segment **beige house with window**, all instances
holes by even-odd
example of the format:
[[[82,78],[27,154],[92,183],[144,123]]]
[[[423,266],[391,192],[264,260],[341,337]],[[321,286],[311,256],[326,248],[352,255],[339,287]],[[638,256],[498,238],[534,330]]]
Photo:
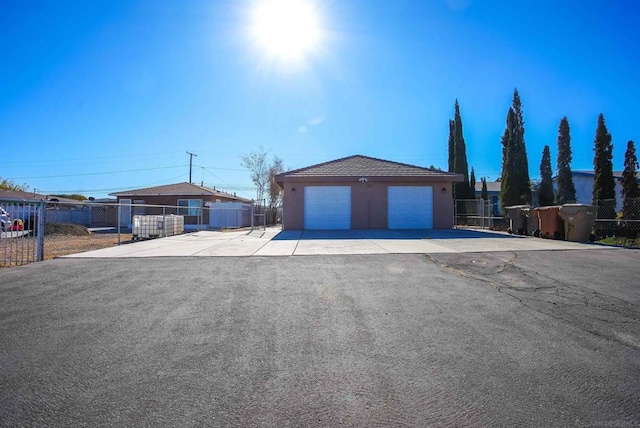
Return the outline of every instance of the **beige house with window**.
[[[193,228],[198,225],[210,225],[209,210],[203,208],[213,203],[237,202],[251,204],[251,200],[237,196],[233,194],[203,186],[184,182],[179,183],[112,193],[109,194],[116,197],[119,204],[123,205],[121,209],[120,222],[121,227],[131,227],[132,215],[172,214],[183,215],[185,222],[185,229]]]

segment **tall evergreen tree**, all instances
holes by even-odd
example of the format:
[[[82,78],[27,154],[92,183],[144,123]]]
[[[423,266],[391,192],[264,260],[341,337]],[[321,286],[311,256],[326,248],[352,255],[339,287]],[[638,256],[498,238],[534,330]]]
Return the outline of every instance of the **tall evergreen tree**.
[[[511,140],[511,134],[513,133],[514,123],[514,114],[513,109],[511,106],[507,114],[506,127],[501,138],[501,142],[503,151],[501,182],[500,202],[503,207],[513,205],[513,202],[516,198],[511,185],[511,177],[513,174],[513,169],[511,152],[510,148]]]
[[[551,156],[549,146],[545,145],[543,150],[540,168],[541,179],[539,191],[539,202],[540,206],[549,206],[554,204],[554,196],[552,178]]]
[[[474,199],[474,193],[469,184],[469,179],[468,164],[466,154],[466,147],[463,135],[463,130],[462,121],[460,113],[458,101],[456,99],[455,104],[455,114],[454,119],[449,121],[449,172],[455,172],[463,175],[463,182],[453,184],[453,197],[457,199]]]
[[[449,120],[449,126],[448,149],[448,172],[454,172],[455,147],[454,133],[455,131],[455,124],[454,120]]]
[[[624,169],[622,175],[622,184],[623,204],[622,213],[624,219],[640,219],[640,188],[638,184],[637,170],[639,166],[634,141],[628,141],[624,162]]]
[[[576,201],[576,192],[572,176],[571,169],[572,153],[570,143],[570,126],[566,116],[561,119],[559,126],[557,144],[558,148],[557,169],[557,186],[556,203],[562,204]]]
[[[600,113],[598,120],[594,143],[594,173],[595,175],[593,189],[593,199],[594,203],[600,206],[602,200],[613,200],[613,212],[615,212],[615,180],[613,174],[612,156],[613,146],[611,142],[612,138],[606,127],[604,116]]]
[[[509,109],[507,116],[506,127],[502,137],[503,153],[503,167],[501,181],[501,202],[503,207],[514,205],[531,203],[531,192],[526,149],[524,135],[525,130],[521,102],[517,89],[514,92],[512,105]]]
[[[469,182],[469,185],[475,199],[475,189],[476,181],[474,169],[472,166],[471,170]]]
[[[489,198],[488,199],[488,194],[487,183],[486,178],[482,177],[481,180],[482,185],[481,194],[481,199],[485,200],[486,202]]]

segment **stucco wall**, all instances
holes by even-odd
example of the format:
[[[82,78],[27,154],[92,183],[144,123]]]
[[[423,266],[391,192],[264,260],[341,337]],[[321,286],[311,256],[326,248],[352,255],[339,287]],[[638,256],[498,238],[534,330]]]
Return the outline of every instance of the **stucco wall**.
[[[351,210],[351,221],[352,229],[387,229],[387,186],[433,186],[433,227],[438,229],[453,228],[453,214],[452,183],[448,182],[402,181],[398,180],[358,182],[356,177],[347,181],[322,181],[284,182],[283,207],[283,229],[292,230],[304,229],[304,187],[309,186],[351,186],[352,205]]]
[[[593,176],[575,175],[573,177],[574,185],[576,192],[576,199],[577,203],[588,204],[592,204],[594,178]],[[622,187],[620,181],[616,179],[615,184],[616,201],[616,206],[619,211],[622,207]]]

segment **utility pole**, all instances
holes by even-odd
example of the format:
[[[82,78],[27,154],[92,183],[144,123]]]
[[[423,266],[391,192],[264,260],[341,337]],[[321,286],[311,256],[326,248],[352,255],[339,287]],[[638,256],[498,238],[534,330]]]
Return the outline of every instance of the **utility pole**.
[[[191,185],[192,181],[192,160],[194,156],[197,157],[197,155],[193,153],[191,153],[187,151],[186,153],[190,155],[190,163],[189,178],[189,182]]]

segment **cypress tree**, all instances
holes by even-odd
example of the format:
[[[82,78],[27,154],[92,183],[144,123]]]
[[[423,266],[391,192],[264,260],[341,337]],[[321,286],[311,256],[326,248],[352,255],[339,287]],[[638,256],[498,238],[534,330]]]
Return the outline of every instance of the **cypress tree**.
[[[503,207],[514,205],[531,203],[531,196],[530,181],[528,171],[528,163],[524,135],[525,130],[520,97],[516,88],[514,92],[512,105],[509,109],[507,116],[506,127],[502,137],[503,153],[503,166],[501,184],[501,202]]]
[[[453,171],[463,175],[465,181],[458,183],[454,183],[454,197],[457,199],[473,199],[474,196],[469,186],[469,178],[468,165],[466,153],[466,146],[463,134],[463,128],[458,101],[456,99],[455,104],[455,113],[453,123],[454,148]]]
[[[624,169],[622,175],[622,183],[623,205],[622,213],[624,219],[640,219],[640,188],[637,181],[637,169],[639,166],[635,146],[633,141],[628,141],[624,162]]]
[[[576,193],[570,166],[572,159],[572,153],[570,145],[570,126],[566,116],[561,119],[559,126],[557,144],[558,148],[557,169],[557,188],[556,203],[562,204],[576,201]]]
[[[454,134],[455,127],[455,123],[453,120],[449,120],[449,126],[448,149],[448,172],[454,172],[455,147]]]
[[[474,198],[475,200],[475,189],[476,181],[474,169],[472,166],[471,170],[469,182],[470,188],[473,193]]]
[[[511,184],[511,177],[513,172],[512,159],[511,155],[512,151],[510,147],[511,141],[511,135],[513,132],[513,113],[514,115],[513,108],[510,107],[507,116],[506,123],[506,127],[501,139],[503,155],[502,163],[501,184],[500,200],[503,207],[512,205],[515,198]]]
[[[516,156],[515,163],[517,182],[518,195],[523,204],[531,204],[531,192],[528,163],[524,134],[525,130],[521,102],[517,89],[514,89],[513,104],[516,122],[516,129],[514,133],[515,140],[514,144]]]
[[[553,205],[554,201],[553,185],[552,180],[552,172],[550,150],[548,145],[545,145],[543,150],[540,168],[541,179],[539,191],[539,206],[548,206]]]
[[[486,178],[482,177],[481,179],[482,187],[481,194],[481,198],[486,201],[490,198],[488,198],[488,194],[487,183]]]
[[[613,200],[613,206],[609,205],[609,211],[615,212],[615,180],[613,175],[612,154],[613,151],[612,138],[607,129],[603,115],[599,114],[598,121],[594,142],[594,173],[595,175],[593,189],[593,198],[594,204],[601,206],[601,201],[606,200]]]

